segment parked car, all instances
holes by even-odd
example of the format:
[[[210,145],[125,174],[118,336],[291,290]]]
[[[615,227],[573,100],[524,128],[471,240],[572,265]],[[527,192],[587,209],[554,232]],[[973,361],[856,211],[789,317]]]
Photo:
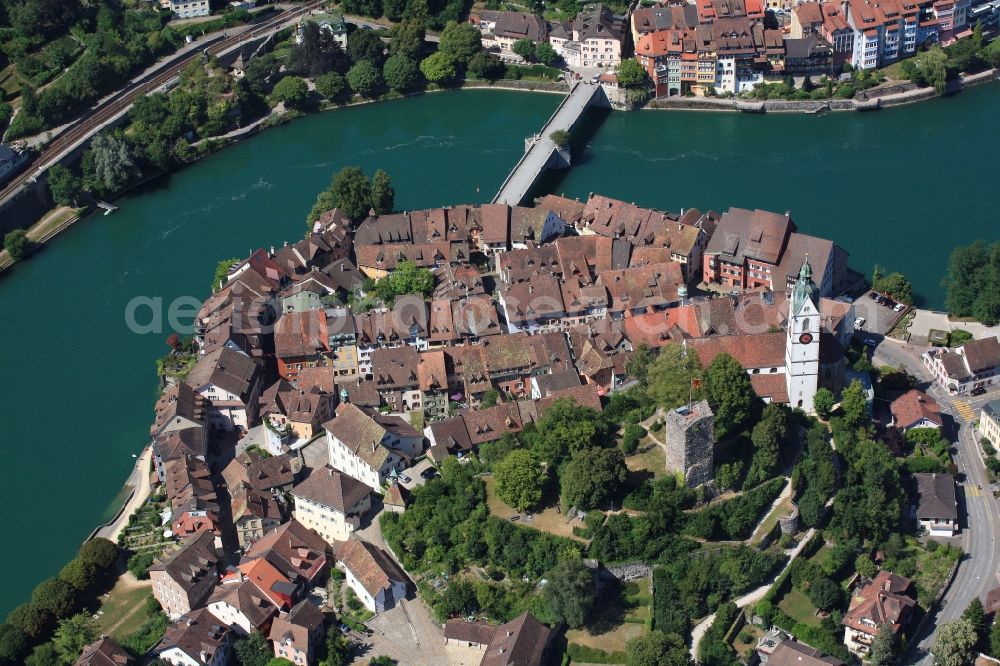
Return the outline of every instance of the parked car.
[[[433,467],[429,467],[421,472],[421,477],[425,479],[430,479],[437,476],[437,470]]]
[[[880,295],[875,292],[870,292],[869,295],[872,300],[878,300],[879,296]]]
[[[986,388],[980,386],[972,389],[969,393],[973,396],[978,396],[983,395],[987,392]]]
[[[855,329],[859,329],[865,325],[866,319],[863,317],[859,317],[854,321],[854,325]]]
[[[872,347],[877,347],[878,344],[876,340],[872,338],[866,338],[864,341],[865,344]]]
[[[906,307],[906,305],[902,303],[897,303],[893,308],[894,311],[899,312],[903,311]]]
[[[411,478],[404,474],[403,474],[399,476],[400,481],[403,483],[409,483],[411,482]]]

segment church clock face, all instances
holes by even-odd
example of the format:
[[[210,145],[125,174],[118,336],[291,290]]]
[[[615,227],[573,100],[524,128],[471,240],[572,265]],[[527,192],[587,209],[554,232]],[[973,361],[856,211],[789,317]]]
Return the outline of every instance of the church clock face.
[[[813,334],[806,332],[808,333],[802,333],[799,337],[799,343],[806,345],[810,344],[813,340]]]

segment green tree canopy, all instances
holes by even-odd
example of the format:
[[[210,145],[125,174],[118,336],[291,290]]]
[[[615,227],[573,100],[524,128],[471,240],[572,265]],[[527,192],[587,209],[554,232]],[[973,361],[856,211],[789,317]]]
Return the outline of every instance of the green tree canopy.
[[[329,72],[316,78],[314,83],[318,93],[328,100],[333,100],[343,94],[347,87],[346,81],[343,75],[337,72]]]
[[[89,614],[85,612],[76,614],[61,621],[55,633],[53,640],[56,649],[65,664],[73,664],[80,655],[84,647],[95,640],[97,636],[96,624]]]
[[[551,466],[556,466],[571,453],[604,444],[608,441],[608,427],[601,415],[592,409],[581,407],[570,399],[560,399],[551,405],[542,419],[537,422],[536,427],[527,437],[533,452],[539,460],[545,461]]]
[[[585,510],[599,507],[618,494],[627,476],[627,470],[621,448],[588,448],[575,453],[560,471],[561,494],[564,507],[574,507]]]
[[[7,233],[4,238],[4,246],[13,261],[19,261],[23,259],[30,244],[25,231],[22,229],[16,229]]]
[[[415,20],[405,20],[394,27],[391,32],[391,40],[388,51],[392,55],[401,55],[412,61],[419,59],[424,47],[425,29],[423,24]]]
[[[274,650],[269,640],[259,631],[255,630],[246,637],[236,641],[234,647],[237,663],[241,666],[269,666],[269,663],[274,656]]]
[[[349,166],[343,168],[334,175],[329,189],[333,202],[333,207],[339,208],[347,217],[354,221],[359,221],[365,218],[371,208],[371,185],[368,179],[358,166]]]
[[[835,398],[833,394],[829,389],[823,387],[818,389],[814,396],[813,403],[813,407],[818,417],[824,420],[829,419],[833,407],[835,403]]]
[[[640,343],[633,351],[631,356],[625,366],[626,372],[632,377],[641,385],[646,385],[648,376],[649,369],[655,360],[656,355],[650,347],[645,343]]]
[[[876,265],[873,274],[872,283],[872,287],[875,291],[887,294],[896,301],[911,305],[913,301],[912,286],[909,280],[902,273],[896,272],[886,274],[880,266]]]
[[[433,273],[428,269],[419,267],[411,261],[401,261],[390,274],[376,282],[374,288],[375,295],[388,304],[392,304],[397,297],[409,294],[417,294],[428,295],[433,291],[434,283]]]
[[[843,592],[839,585],[827,577],[823,576],[811,581],[809,588],[808,595],[811,602],[821,611],[828,611],[839,605],[843,599]]]
[[[468,23],[449,22],[440,35],[439,52],[449,55],[454,60],[464,65],[478,52],[482,49],[481,34],[478,28]]]
[[[58,652],[54,643],[50,641],[37,645],[29,656],[24,660],[24,666],[51,666],[62,663]]]
[[[528,38],[522,38],[515,41],[511,47],[512,52],[526,60],[533,60],[536,52],[536,45],[534,41]]]
[[[285,76],[276,84],[271,94],[272,101],[276,103],[283,102],[288,108],[300,108],[304,106],[308,99],[309,95],[309,90],[306,81],[299,77],[295,76]]]
[[[850,385],[842,391],[841,402],[841,410],[845,424],[848,428],[855,429],[864,425],[869,421],[867,407],[867,398],[863,386],[859,380],[853,380]]]
[[[495,80],[503,76],[505,68],[504,64],[493,54],[486,51],[480,51],[470,58],[467,68],[467,72],[479,79]]]
[[[618,66],[616,72],[619,86],[626,88],[637,88],[645,86],[647,82],[648,75],[646,71],[638,61],[630,58],[631,59],[624,59]]]
[[[370,97],[382,84],[382,73],[376,64],[369,60],[361,60],[351,67],[348,71],[346,77],[351,88],[357,93],[363,96]]]
[[[546,584],[543,590],[543,596],[558,622],[565,622],[568,627],[575,628],[582,626],[586,620],[593,606],[594,600],[594,583],[592,573],[578,556],[560,560],[556,566],[545,575]]]
[[[785,441],[788,434],[788,415],[785,409],[780,405],[773,403],[766,406],[763,411],[761,419],[753,428],[751,435],[751,439],[754,445],[754,453],[745,483],[746,487],[751,487],[770,479],[777,473],[780,455],[780,447]]]
[[[19,628],[8,623],[0,624],[0,663],[18,663],[23,657],[27,651],[28,647],[28,639],[25,633]]]
[[[380,67],[384,56],[385,47],[380,37],[371,30],[358,29],[348,35],[347,53],[355,64],[365,60],[369,61],[377,67]]]
[[[414,87],[419,78],[419,69],[416,63],[407,57],[402,55],[393,55],[388,58],[383,68],[383,76],[386,83],[391,89],[398,91],[404,91]]]
[[[93,565],[78,558],[74,558],[63,567],[59,574],[59,578],[67,582],[76,589],[81,591],[86,590],[94,584],[96,577],[96,569]]]
[[[702,373],[701,365],[696,352],[678,344],[671,343],[661,348],[655,360],[649,368],[647,373],[648,393],[659,405],[666,409],[672,409],[688,402],[690,396],[694,401],[702,398],[702,390],[692,390],[692,379],[701,379]]]
[[[972,662],[974,657],[974,648],[978,640],[974,628],[967,619],[959,619],[939,626],[937,634],[932,651],[935,666],[966,666]]]
[[[121,132],[105,132],[95,136],[88,151],[84,154],[83,167],[85,188],[100,195],[112,194],[123,188],[130,180],[139,175],[133,152]]]
[[[559,56],[553,47],[549,43],[545,42],[535,46],[535,51],[534,56],[538,61],[547,66],[551,66],[558,60]]]
[[[49,627],[53,619],[52,613],[31,602],[27,602],[16,607],[9,613],[6,619],[6,623],[18,629],[30,638],[35,639],[42,637],[45,632]]]
[[[714,358],[704,373],[707,387],[707,398],[715,416],[715,433],[719,440],[727,434],[737,432],[750,418],[754,403],[757,398],[750,382],[749,376],[740,364],[730,354],[722,353]]]
[[[63,617],[71,611],[76,603],[76,590],[68,583],[57,578],[50,578],[36,586],[32,593],[32,604],[58,618]]]
[[[61,164],[56,164],[48,169],[48,185],[51,196],[56,203],[62,205],[75,205],[82,191],[80,179],[74,175],[70,169]]]
[[[394,208],[394,201],[395,193],[392,187],[389,175],[382,169],[375,170],[372,180],[372,196],[371,204],[376,213],[380,215],[391,213]],[[428,294],[430,290],[425,291],[422,284],[418,292]],[[413,290],[406,293],[418,293]]]
[[[955,247],[950,256],[944,284],[947,290],[946,306],[950,314],[963,317],[974,317],[984,324],[993,325],[1000,323],[1000,240],[988,246],[981,240],[970,245]]]
[[[691,661],[687,647],[682,639],[675,634],[666,634],[661,631],[655,630],[644,635],[629,639],[626,644],[626,658],[625,665],[630,666],[689,666]]]
[[[896,639],[891,626],[892,625],[884,624],[879,627],[872,644],[868,662],[870,666],[891,666],[896,663]]]
[[[520,512],[537,506],[541,500],[542,492],[547,476],[531,452],[521,449],[510,452],[496,467],[494,474],[497,496],[507,504]]]
[[[431,82],[436,83],[440,83],[448,81],[455,78],[457,71],[454,58],[449,54],[442,51],[438,51],[423,59],[420,64],[420,69],[426,79]]]

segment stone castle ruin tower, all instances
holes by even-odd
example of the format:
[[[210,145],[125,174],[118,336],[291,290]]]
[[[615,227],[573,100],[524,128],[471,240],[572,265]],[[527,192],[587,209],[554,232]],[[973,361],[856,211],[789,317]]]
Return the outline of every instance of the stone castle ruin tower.
[[[711,482],[714,478],[714,414],[705,400],[666,411],[664,421],[664,432],[666,448],[666,464],[668,471],[683,472],[687,486],[692,488]]]

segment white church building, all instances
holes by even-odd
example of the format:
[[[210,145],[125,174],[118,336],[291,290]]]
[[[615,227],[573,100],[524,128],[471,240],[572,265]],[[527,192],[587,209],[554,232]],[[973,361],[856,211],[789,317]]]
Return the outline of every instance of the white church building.
[[[819,291],[812,279],[812,270],[807,257],[800,269],[798,280],[792,291],[786,334],[785,357],[785,374],[788,402],[790,406],[801,409],[808,413],[813,411],[813,399],[819,387],[819,377],[821,322],[820,312],[818,307]]]

